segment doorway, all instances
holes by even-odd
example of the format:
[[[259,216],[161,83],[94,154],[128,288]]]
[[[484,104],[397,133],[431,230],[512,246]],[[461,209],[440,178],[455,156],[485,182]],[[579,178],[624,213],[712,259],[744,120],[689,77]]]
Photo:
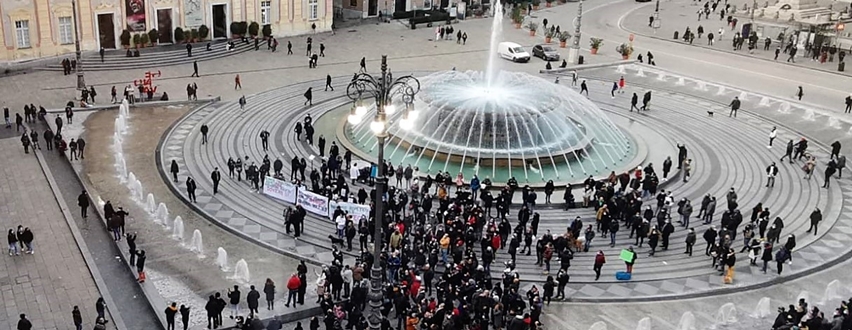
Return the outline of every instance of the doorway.
[[[406,5],[407,1],[405,0],[395,0],[394,5],[394,12],[403,12],[407,11]]]
[[[378,0],[369,0],[368,3],[368,17],[378,16]]]
[[[212,7],[212,14],[213,38],[228,38],[226,4],[213,4]]]
[[[116,48],[115,32],[114,19],[114,14],[109,13],[107,14],[98,14],[97,17],[99,40],[100,47],[107,49],[112,49]]]
[[[159,36],[157,41],[161,44],[169,43],[173,43],[172,30],[173,32],[172,9],[157,9],[157,27]]]

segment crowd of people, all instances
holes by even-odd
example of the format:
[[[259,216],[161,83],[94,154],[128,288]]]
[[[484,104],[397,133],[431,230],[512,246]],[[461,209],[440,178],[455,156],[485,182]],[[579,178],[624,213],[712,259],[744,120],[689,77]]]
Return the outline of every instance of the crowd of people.
[[[778,313],[772,326],[772,330],[841,330],[852,329],[852,317],[850,317],[850,306],[852,306],[852,299],[841,301],[839,306],[830,312],[830,316],[826,316],[824,311],[817,306],[810,307],[805,298],[800,298],[796,304],[790,304],[787,308],[783,307],[778,307]]]

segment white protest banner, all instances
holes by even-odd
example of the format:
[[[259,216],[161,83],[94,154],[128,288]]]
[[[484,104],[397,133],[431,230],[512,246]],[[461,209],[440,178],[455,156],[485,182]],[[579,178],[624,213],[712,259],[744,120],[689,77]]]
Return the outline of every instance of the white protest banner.
[[[297,194],[297,204],[302,206],[305,210],[321,216],[328,216],[329,209],[328,204],[328,198],[322,195],[316,194],[311,192],[306,189],[298,189]]]
[[[264,180],[263,193],[269,196],[286,202],[296,204],[296,194],[297,190],[295,185],[289,182],[277,179],[268,175]]]
[[[341,210],[347,213],[352,216],[356,224],[359,222],[357,222],[362,216],[366,219],[369,219],[370,215],[370,208],[368,205],[364,205],[353,203],[333,201],[335,200],[329,202],[329,211],[328,215],[330,219],[338,206]]]

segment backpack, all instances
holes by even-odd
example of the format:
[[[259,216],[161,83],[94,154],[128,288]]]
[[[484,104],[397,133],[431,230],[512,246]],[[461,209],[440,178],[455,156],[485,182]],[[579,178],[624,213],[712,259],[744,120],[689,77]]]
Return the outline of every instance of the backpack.
[[[787,250],[787,249],[782,247],[776,254],[775,258],[777,262],[784,262],[788,260],[790,256],[788,251]]]

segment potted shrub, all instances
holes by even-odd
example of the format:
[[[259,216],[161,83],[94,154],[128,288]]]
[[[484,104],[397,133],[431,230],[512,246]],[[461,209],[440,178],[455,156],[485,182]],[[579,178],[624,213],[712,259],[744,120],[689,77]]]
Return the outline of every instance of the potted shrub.
[[[248,30],[248,24],[244,21],[240,22],[239,23],[239,27],[240,35],[246,35]]]
[[[135,48],[140,48],[141,38],[140,34],[134,34],[132,40],[133,40],[133,44]]]
[[[534,22],[530,22],[529,24],[528,22],[527,28],[528,28],[530,32],[530,36],[535,36],[536,31],[538,27],[538,24]]]
[[[149,39],[152,46],[156,43],[157,43],[159,38],[159,34],[157,29],[151,29],[147,34]]]
[[[533,10],[538,10],[541,2],[541,0],[532,0]]]
[[[196,42],[198,38],[198,31],[195,29],[191,29],[190,32],[190,41],[192,42]]]
[[[603,40],[599,38],[590,38],[590,50],[591,54],[597,54],[598,50],[603,44]]]
[[[176,43],[180,43],[184,41],[185,39],[184,31],[181,27],[177,27],[174,31],[174,38]]]
[[[516,29],[520,29],[523,22],[524,18],[519,7],[514,7],[512,10],[512,19]]]
[[[560,43],[560,48],[566,48],[567,42],[571,37],[570,33],[566,31],[562,31],[557,34],[557,38],[559,39]]]
[[[261,31],[264,38],[265,39],[267,39],[271,37],[272,36],[272,32],[271,25],[269,24],[265,24],[264,26],[263,24]]]
[[[141,47],[143,48],[150,42],[148,34],[143,33],[141,34],[140,35],[140,39]]]
[[[627,60],[632,53],[634,48],[630,45],[625,43],[623,43],[618,46],[617,46],[616,50],[620,55],[621,53],[623,60]]]
[[[484,12],[484,10],[480,8],[474,10],[474,16],[478,18],[481,18],[483,16]]]
[[[235,22],[237,21],[230,23],[230,31],[231,33],[233,38],[237,39],[241,37],[242,35],[240,32],[240,22]]]
[[[551,43],[552,39],[555,34],[555,31],[549,29],[545,29],[545,43]]]
[[[546,0],[546,7],[552,7],[552,4],[554,0]]]
[[[209,33],[209,28],[205,25],[201,25],[198,29],[198,36],[200,40],[204,40],[208,37]]]
[[[251,23],[248,27],[248,31],[249,35],[253,38],[256,38],[258,35],[260,28],[258,23],[256,22],[251,22]]]
[[[124,29],[126,30],[123,30],[120,36],[120,42],[122,46],[126,49],[130,49],[131,41],[132,37],[129,31],[130,30]]]

